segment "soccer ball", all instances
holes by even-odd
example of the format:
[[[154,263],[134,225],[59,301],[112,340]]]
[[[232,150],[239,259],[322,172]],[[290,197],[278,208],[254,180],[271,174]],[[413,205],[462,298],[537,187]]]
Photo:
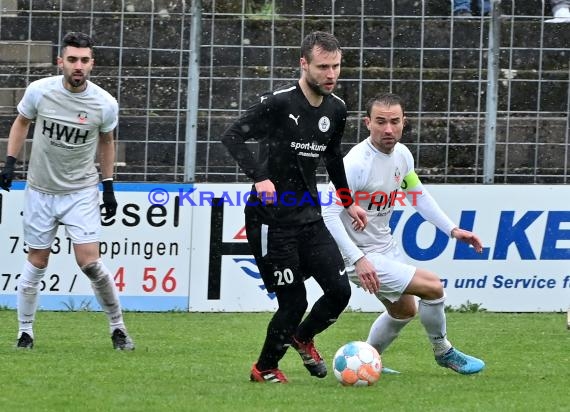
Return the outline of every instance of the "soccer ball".
[[[341,384],[347,386],[369,386],[374,384],[380,378],[382,367],[381,359],[379,354],[376,349],[366,342],[358,341],[354,341],[346,344],[339,348],[336,353],[333,360],[333,365],[334,375]]]

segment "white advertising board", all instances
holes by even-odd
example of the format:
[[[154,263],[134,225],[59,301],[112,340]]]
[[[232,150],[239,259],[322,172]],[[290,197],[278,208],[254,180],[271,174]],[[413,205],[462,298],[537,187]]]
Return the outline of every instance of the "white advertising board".
[[[266,292],[245,238],[243,209],[250,189],[249,184],[199,184],[195,185],[148,183],[116,183],[116,194],[119,205],[117,216],[104,224],[101,246],[102,259],[114,275],[124,309],[146,311],[187,310],[196,311],[263,311],[277,309],[274,296]],[[476,254],[469,248],[445,236],[420,217],[410,205],[397,207],[391,223],[395,237],[412,263],[431,270],[441,277],[446,289],[447,304],[456,307],[469,302],[478,304],[490,311],[564,311],[570,304],[570,210],[570,186],[433,185],[427,187],[447,214],[463,228],[472,230],[482,238],[485,248],[483,254]],[[39,308],[53,310],[100,309],[93,295],[88,281],[76,265],[70,241],[60,227],[42,288]],[[0,306],[15,307],[17,279],[27,254],[22,235],[23,183],[17,182],[10,193],[0,191]],[[354,287],[349,307],[355,310],[376,312],[382,308],[375,298]],[[321,295],[321,290],[313,280],[307,280],[309,305]]]
[[[480,236],[485,246],[483,253],[477,254],[470,248],[447,237],[421,218],[410,205],[396,208],[391,224],[394,235],[413,264],[430,269],[441,277],[447,293],[446,304],[457,307],[468,302],[475,303],[490,311],[559,311],[568,308],[570,300],[570,186],[474,185],[427,185],[428,189],[451,219],[465,229],[472,230]],[[276,309],[276,302],[273,296],[265,291],[245,238],[243,208],[251,185],[228,185],[198,184],[193,194],[197,207],[193,207],[191,278],[189,307],[191,311],[263,311]],[[354,287],[349,306],[354,310],[377,311],[382,308],[375,298]],[[309,306],[320,296],[321,291],[314,281],[310,279],[307,283]],[[319,186],[323,193],[327,186]]]
[[[181,208],[176,200],[181,190],[185,193],[191,191],[191,185],[154,184],[127,184],[115,183],[115,190],[119,207],[115,218],[104,221],[100,249],[103,261],[114,277],[124,309],[142,311],[188,310],[191,212],[190,208]],[[76,264],[71,241],[66,235],[64,228],[60,226],[52,251],[47,271],[41,285],[40,308],[51,310],[74,310],[87,309],[100,310],[88,280]],[[0,276],[0,306],[15,307],[17,280],[26,258],[27,248],[23,241],[22,228],[22,210],[24,199],[23,182],[17,182],[9,193],[2,191],[0,195]]]

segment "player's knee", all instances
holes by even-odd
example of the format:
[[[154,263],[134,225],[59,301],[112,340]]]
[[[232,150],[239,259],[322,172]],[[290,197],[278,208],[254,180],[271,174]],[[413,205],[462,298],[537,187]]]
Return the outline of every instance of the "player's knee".
[[[30,253],[28,257],[28,262],[33,266],[38,269],[44,269],[47,267],[49,260],[49,254],[39,253]]]
[[[416,316],[417,312],[417,308],[414,298],[408,299],[401,298],[397,303],[393,304],[386,303],[385,305],[387,309],[390,316],[395,319],[399,320],[403,320],[412,319]]]
[[[444,297],[445,294],[442,282],[438,278],[430,283],[430,287],[429,287],[427,295],[424,299],[435,300],[440,299]]]
[[[351,295],[351,288],[348,282],[346,284],[344,283],[338,285],[334,288],[330,289],[329,296],[333,297],[336,302],[340,305],[344,307],[348,305]]]
[[[306,295],[306,290],[303,284],[277,288],[276,293],[278,304],[278,308],[277,313],[283,313],[287,316],[295,317],[302,317],[308,308],[308,303]]]
[[[106,273],[103,266],[101,260],[97,260],[87,264],[81,267],[82,272],[92,281],[90,282],[96,282],[106,277]]]
[[[350,300],[352,292],[350,286],[349,284],[349,286],[343,289],[342,296],[342,301],[345,307],[346,306],[347,306]]]
[[[412,307],[413,306],[408,306],[402,307],[397,310],[394,311],[390,311],[390,315],[394,318],[400,320],[405,320],[410,319],[410,320],[416,316],[417,312],[415,305]]]
[[[429,272],[424,276],[422,277],[419,285],[418,290],[417,296],[422,299],[431,300],[436,300],[442,298],[445,294],[443,285],[439,277],[433,273]]]

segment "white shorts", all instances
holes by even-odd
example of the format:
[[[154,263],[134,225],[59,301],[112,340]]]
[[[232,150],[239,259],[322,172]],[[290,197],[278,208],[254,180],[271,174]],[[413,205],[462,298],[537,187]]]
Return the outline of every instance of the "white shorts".
[[[65,225],[66,234],[74,244],[90,243],[99,241],[101,230],[101,216],[99,202],[99,191],[96,185],[71,194],[52,194],[42,193],[26,186],[24,197],[23,227],[24,235],[24,241],[33,249],[45,249],[50,248],[56,236],[59,224]]]
[[[376,294],[377,297],[386,299],[392,302],[397,302],[411,281],[415,273],[416,267],[405,262],[405,259],[398,246],[395,246],[387,252],[382,253],[374,252],[366,254],[366,258],[373,264],[376,269],[380,282],[380,289]],[[346,268],[351,281],[360,286],[360,282],[353,266]]]

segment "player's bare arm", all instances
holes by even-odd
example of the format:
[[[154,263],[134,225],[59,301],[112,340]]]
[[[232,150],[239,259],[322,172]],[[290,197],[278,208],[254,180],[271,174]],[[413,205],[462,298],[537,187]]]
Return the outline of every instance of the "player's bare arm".
[[[23,145],[27,137],[29,128],[33,120],[28,119],[20,114],[19,114],[14,121],[12,125],[10,130],[7,151],[7,155],[10,156],[17,157],[20,152]]]
[[[469,231],[455,227],[451,232],[451,236],[456,239],[464,242],[469,244],[474,247],[474,248],[477,253],[481,253],[483,249],[482,241],[477,235]]]
[[[98,146],[100,167],[101,169],[101,174],[103,179],[113,178],[113,173],[115,158],[115,149],[113,132],[112,132],[100,133]]]
[[[380,287],[380,282],[375,268],[371,262],[364,256],[355,262],[355,271],[359,278],[362,288],[366,291],[372,294],[376,293]]]
[[[17,157],[24,143],[28,133],[29,127],[32,121],[18,114],[10,130],[7,151],[6,161],[4,167],[0,172],[0,188],[9,191],[14,177],[14,173]]]

